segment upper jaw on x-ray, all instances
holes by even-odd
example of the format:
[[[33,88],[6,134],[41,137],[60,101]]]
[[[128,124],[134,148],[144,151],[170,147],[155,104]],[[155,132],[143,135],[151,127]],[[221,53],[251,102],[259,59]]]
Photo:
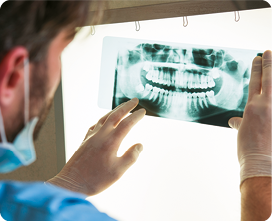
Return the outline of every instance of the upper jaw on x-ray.
[[[119,52],[116,69],[118,86],[127,98],[139,97],[140,105],[148,110],[158,116],[175,119],[190,121],[194,121],[230,110],[236,110],[240,105],[244,95],[243,91],[244,85],[243,77],[247,70],[247,68],[242,61],[235,60],[227,51],[223,50],[188,48],[187,49],[157,44],[140,44],[131,49],[125,49]]]

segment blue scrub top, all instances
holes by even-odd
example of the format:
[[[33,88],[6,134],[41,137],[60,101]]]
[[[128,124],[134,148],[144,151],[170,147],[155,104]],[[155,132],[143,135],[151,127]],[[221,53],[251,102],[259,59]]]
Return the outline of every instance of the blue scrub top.
[[[51,185],[46,185],[40,182],[24,183],[20,182],[2,181],[0,183],[0,213],[3,218],[8,221],[50,221],[99,221],[116,221],[104,213],[99,212],[89,201],[85,200],[86,195],[76,193]]]

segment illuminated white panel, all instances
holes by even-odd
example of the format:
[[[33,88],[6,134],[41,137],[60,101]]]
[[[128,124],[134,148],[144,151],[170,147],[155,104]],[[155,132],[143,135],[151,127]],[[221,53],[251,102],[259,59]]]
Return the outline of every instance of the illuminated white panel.
[[[88,199],[101,210],[122,221],[143,221],[214,220],[227,221],[240,219],[239,165],[237,160],[236,131],[226,128],[147,116],[127,135],[120,148],[119,155],[123,154],[129,147],[136,143],[141,142],[144,148],[136,164],[131,167],[119,181],[102,193]],[[239,22],[234,22],[234,12],[228,13],[194,16],[188,16],[189,25],[184,29],[182,18],[176,18],[146,21],[140,21],[141,28],[139,32],[135,31],[135,22],[118,24],[95,26],[95,35],[86,36],[89,31],[88,27],[84,28],[67,48],[62,56],[63,66],[63,84],[66,156],[67,161],[80,145],[89,127],[96,123],[99,119],[109,111],[98,107],[98,98],[102,45],[104,36],[110,36],[187,44],[192,44],[255,50],[262,50],[271,49],[271,9],[260,9],[240,12],[241,18]]]

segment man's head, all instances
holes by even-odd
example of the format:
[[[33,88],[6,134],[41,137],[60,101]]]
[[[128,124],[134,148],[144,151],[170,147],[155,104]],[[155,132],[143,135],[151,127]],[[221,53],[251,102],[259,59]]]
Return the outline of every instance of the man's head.
[[[0,107],[3,115],[5,128],[8,141],[13,141],[17,134],[24,126],[24,60],[29,58],[30,76],[30,117],[39,116],[40,120],[36,129],[40,127],[51,104],[55,92],[60,81],[61,66],[60,59],[61,52],[72,40],[76,32],[76,28],[84,25],[88,17],[88,13],[90,5],[90,1],[7,1],[1,6],[0,13]]]

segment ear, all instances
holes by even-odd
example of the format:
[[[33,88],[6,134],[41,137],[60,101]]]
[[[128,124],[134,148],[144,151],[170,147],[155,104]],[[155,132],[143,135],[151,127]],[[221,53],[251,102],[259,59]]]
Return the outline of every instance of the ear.
[[[1,61],[0,66],[0,105],[4,107],[10,105],[19,94],[17,93],[23,93],[24,73],[24,61],[28,56],[28,51],[23,47],[17,47],[15,48],[14,48],[6,54],[3,60]]]

